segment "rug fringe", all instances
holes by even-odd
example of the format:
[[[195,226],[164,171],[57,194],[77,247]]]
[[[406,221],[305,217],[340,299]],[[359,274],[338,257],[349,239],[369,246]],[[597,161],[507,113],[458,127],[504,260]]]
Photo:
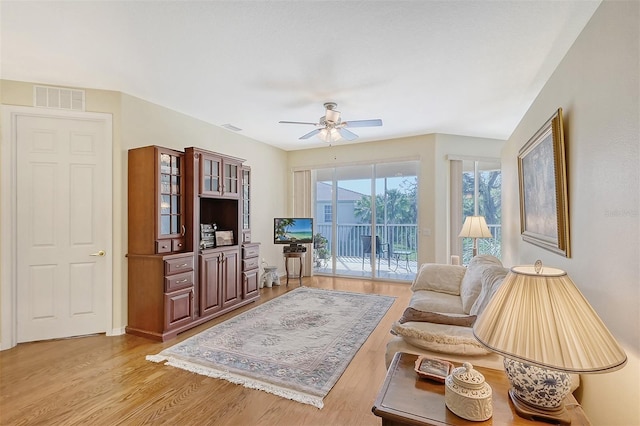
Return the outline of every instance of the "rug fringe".
[[[324,406],[322,397],[315,396],[295,391],[245,377],[233,374],[227,371],[222,371],[210,368],[200,366],[196,364],[158,354],[156,355],[147,355],[146,360],[158,363],[168,361],[163,365],[168,365],[202,375],[218,379],[223,379],[235,384],[241,385],[247,388],[259,390],[298,402],[314,406],[320,409]]]
[[[145,360],[153,362],[158,363],[165,361],[167,358],[159,354],[155,355],[147,355]]]

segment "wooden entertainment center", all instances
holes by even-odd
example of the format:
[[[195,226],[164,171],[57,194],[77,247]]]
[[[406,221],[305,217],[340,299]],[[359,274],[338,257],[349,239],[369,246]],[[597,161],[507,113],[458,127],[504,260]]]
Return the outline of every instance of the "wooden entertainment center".
[[[174,338],[177,334],[258,299],[259,259],[259,243],[251,242],[250,219],[250,203],[251,169],[241,159],[193,147],[187,148],[182,152],[157,146],[148,146],[129,150],[128,161],[128,318],[127,333],[163,341]]]

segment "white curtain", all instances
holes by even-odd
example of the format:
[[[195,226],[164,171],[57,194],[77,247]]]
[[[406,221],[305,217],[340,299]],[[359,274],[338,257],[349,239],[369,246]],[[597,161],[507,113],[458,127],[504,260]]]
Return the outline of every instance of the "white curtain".
[[[293,217],[313,217],[312,206],[312,202],[313,198],[311,180],[311,170],[301,170],[299,171],[294,171],[293,178]],[[312,265],[313,253],[313,245],[307,245],[307,253],[304,258],[303,267],[303,276],[311,276],[313,271]]]
[[[459,256],[460,260],[462,257],[462,239],[458,237],[462,224],[463,209],[462,204],[462,198],[463,160],[450,160],[450,221],[450,256]]]

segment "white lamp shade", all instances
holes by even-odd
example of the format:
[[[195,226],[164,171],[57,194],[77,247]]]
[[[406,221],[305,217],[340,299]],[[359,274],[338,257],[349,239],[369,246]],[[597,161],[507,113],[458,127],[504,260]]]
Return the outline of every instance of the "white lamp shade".
[[[467,216],[465,220],[461,231],[458,237],[471,238],[491,238],[492,235],[483,216]]]
[[[507,357],[549,368],[573,373],[594,373],[611,371],[621,368],[626,362],[626,355],[591,306],[564,271],[546,267],[538,274],[533,266],[512,267],[502,284],[474,325],[473,332],[477,340],[491,350]]]

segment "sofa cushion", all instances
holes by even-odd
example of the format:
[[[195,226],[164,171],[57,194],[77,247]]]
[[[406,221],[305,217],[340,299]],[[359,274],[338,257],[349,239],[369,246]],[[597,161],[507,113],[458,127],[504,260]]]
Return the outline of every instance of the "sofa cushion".
[[[477,317],[476,315],[445,314],[444,313],[426,312],[420,311],[410,307],[407,307],[398,322],[400,323],[413,322],[429,322],[433,323],[472,327]]]
[[[472,307],[481,292],[482,286],[481,279],[482,273],[486,267],[495,265],[498,266],[503,266],[500,260],[491,255],[477,255],[471,259],[461,283],[460,290],[460,295],[464,313],[469,314]]]
[[[495,293],[502,283],[509,270],[510,269],[495,265],[484,268],[481,277],[481,291],[478,297],[474,303],[470,311],[470,315],[480,315],[484,310]]]
[[[455,295],[459,295],[461,282],[466,271],[465,267],[457,265],[453,265],[426,263],[421,266],[411,286],[411,291],[427,290]]]
[[[431,312],[455,314],[466,314],[463,310],[462,304],[460,296],[431,291],[417,291],[413,293],[408,306],[420,311],[427,312]]]
[[[393,335],[388,341],[386,345],[385,356],[385,364],[388,369],[394,356],[398,352],[435,357],[440,357],[457,364],[461,364],[465,362],[469,362],[474,366],[489,368],[503,371],[503,357],[494,352],[472,356],[464,354],[455,354],[449,353],[445,354],[431,351],[427,349],[415,346],[409,343],[401,336]]]
[[[482,355],[490,353],[487,349],[478,342],[473,335],[471,327],[461,327],[452,325],[428,323],[416,322],[409,322],[402,324],[397,322],[392,325],[392,332],[397,335],[401,336],[408,343],[417,347],[436,352],[444,353],[474,355]]]

